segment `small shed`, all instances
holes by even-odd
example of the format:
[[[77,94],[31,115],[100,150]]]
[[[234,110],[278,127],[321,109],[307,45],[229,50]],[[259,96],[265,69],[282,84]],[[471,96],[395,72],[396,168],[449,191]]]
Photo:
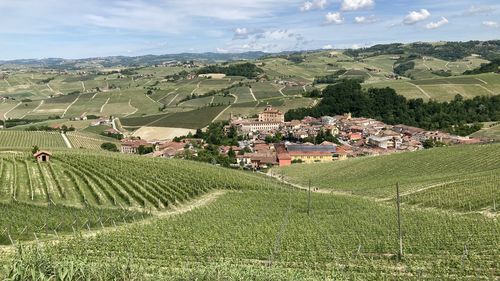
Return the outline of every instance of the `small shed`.
[[[50,152],[46,151],[38,151],[33,155],[37,160],[39,162],[49,162],[50,158],[53,155]]]

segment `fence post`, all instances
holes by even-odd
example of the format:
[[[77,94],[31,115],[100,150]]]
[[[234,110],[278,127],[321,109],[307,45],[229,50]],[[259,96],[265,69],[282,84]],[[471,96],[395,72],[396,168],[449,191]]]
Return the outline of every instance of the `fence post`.
[[[400,198],[399,181],[396,185],[397,199],[397,216],[398,230],[399,246],[398,257],[398,261],[401,261],[403,254],[403,241],[401,227],[401,222],[400,203]]]
[[[309,178],[308,187],[308,215],[310,215],[311,209],[311,181]]]

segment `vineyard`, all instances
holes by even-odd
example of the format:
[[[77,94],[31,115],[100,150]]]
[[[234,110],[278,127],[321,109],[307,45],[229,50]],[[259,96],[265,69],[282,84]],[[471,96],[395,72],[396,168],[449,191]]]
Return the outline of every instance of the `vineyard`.
[[[37,144],[41,148],[66,148],[64,141],[59,132],[38,132],[16,131],[0,131],[0,148],[29,148]]]
[[[271,171],[275,174],[283,174],[287,181],[298,183],[306,186],[310,180],[314,187],[342,192],[350,194],[373,197],[381,199],[392,199],[395,195],[395,183],[400,182],[403,198],[403,203],[463,211],[474,211],[485,210],[499,212],[498,202],[500,202],[500,143],[490,145],[471,145],[450,147],[414,152],[367,158],[360,158],[325,164],[297,165]]]
[[[379,204],[371,200],[346,196],[313,194],[311,200],[312,210],[308,216],[308,193],[297,191],[248,191],[228,193],[207,207],[196,209],[183,215],[157,221],[153,224],[130,226],[112,233],[105,233],[89,238],[76,238],[44,249],[54,268],[68,261],[77,261],[87,267],[109,265],[114,261],[127,261],[132,271],[140,270],[144,279],[155,280],[276,280],[381,280],[394,279],[417,280],[443,280],[494,279],[499,277],[499,225],[494,221],[481,216],[459,216],[451,214],[403,208],[404,259],[398,263],[395,257],[398,248],[397,239],[397,228],[394,205]]]
[[[10,200],[21,202],[70,205],[79,207],[86,206],[94,206],[136,209],[150,209],[161,210],[186,201],[212,190],[219,189],[247,189],[264,188],[269,184],[264,178],[235,171],[229,171],[210,165],[177,160],[152,159],[138,156],[134,157],[111,153],[103,155],[84,152],[55,152],[49,163],[40,163],[35,161],[33,157],[25,154],[19,155],[0,154],[0,176],[3,180],[0,184],[0,200]]]
[[[42,149],[57,149],[68,148],[60,132],[30,131],[16,131],[14,130],[10,131],[0,131],[0,149],[30,149],[35,145]],[[101,144],[105,142],[115,143],[118,147],[120,145],[116,139],[106,137],[91,133],[87,133],[75,131],[76,132],[67,132],[66,135],[72,147],[76,149],[81,148],[95,150],[101,150]]]

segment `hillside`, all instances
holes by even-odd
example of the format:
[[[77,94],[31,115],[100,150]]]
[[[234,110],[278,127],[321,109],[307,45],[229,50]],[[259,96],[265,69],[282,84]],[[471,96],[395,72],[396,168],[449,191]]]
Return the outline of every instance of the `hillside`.
[[[193,279],[212,280],[222,274],[226,280],[250,279],[255,280],[315,280],[319,278],[362,279],[376,280],[405,278],[411,280],[436,279],[467,280],[471,275],[494,280],[498,274],[492,268],[498,268],[497,233],[500,229],[494,218],[498,209],[491,200],[500,200],[497,183],[500,167],[499,144],[450,147],[324,164],[297,165],[284,169],[285,180],[307,185],[308,179],[312,179],[312,186],[322,188],[311,195],[262,175],[222,168],[212,165],[182,160],[168,160],[109,153],[99,153],[68,150],[55,152],[49,163],[37,163],[28,154],[0,153],[0,209],[9,216],[0,219],[0,244],[9,244],[13,241],[43,239],[37,246],[26,246],[17,255],[11,246],[0,247],[0,263],[12,268],[22,276],[43,270],[41,274],[57,276],[70,267],[78,268],[78,276],[92,279],[126,275],[128,280],[176,280]],[[404,260],[397,262],[397,230],[394,195],[395,182],[401,182],[403,200]],[[437,211],[435,207],[450,210],[446,212]]]
[[[120,117],[131,131],[141,126],[154,126],[196,129],[204,127],[213,120],[227,120],[231,114],[246,116],[256,115],[265,105],[270,104],[285,112],[292,109],[311,106],[318,101],[305,95],[309,90],[325,88],[327,84],[335,83],[343,79],[362,79],[364,89],[390,87],[409,99],[451,101],[459,94],[467,100],[479,96],[491,96],[500,94],[500,75],[491,72],[465,76],[464,73],[478,73],[487,70],[484,66],[498,55],[497,41],[483,42],[474,42],[427,44],[422,43],[381,45],[359,50],[321,50],[262,55],[254,54],[241,54],[247,63],[231,60],[238,58],[230,54],[208,56],[205,61],[202,55],[182,54],[177,58],[196,61],[194,65],[180,65],[155,67],[150,65],[169,56],[147,56],[143,58],[117,57],[69,61],[53,59],[43,68],[35,67],[36,61],[20,61],[28,64],[19,69],[8,69],[0,80],[0,97],[9,97],[0,103],[0,118],[12,126],[16,119],[27,122],[46,120],[50,118],[72,118],[84,115],[109,116]],[[245,72],[230,71],[228,76],[211,79],[193,76],[200,72],[216,71],[224,72],[228,69],[241,69],[240,65],[253,65],[259,71],[248,76]],[[449,56],[456,50],[460,50],[459,57]],[[257,79],[230,75],[244,75],[252,78],[262,71]]]
[[[395,185],[399,182],[403,196],[403,202],[410,204],[422,204],[426,206],[464,211],[486,210],[499,212],[498,203],[500,200],[500,190],[498,186],[500,171],[500,143],[489,145],[470,145],[430,149],[422,151],[367,158],[365,157],[343,161],[324,164],[298,165],[274,170],[275,174],[284,174],[286,180],[306,186],[310,180],[313,187],[357,195],[373,197],[383,199],[395,197]]]
[[[119,142],[115,139],[95,134],[75,131],[76,132],[67,132],[66,135],[68,142],[67,144],[62,134],[56,131],[39,131],[3,130],[0,133],[0,150],[7,150],[11,149],[22,150],[30,150],[33,146],[37,146],[41,149],[60,149],[67,148],[80,149],[78,148],[97,150],[101,150],[101,144],[107,142],[115,143],[119,147]]]
[[[53,273],[56,277],[73,263],[80,271],[76,275],[88,278],[107,278],[125,275],[127,280],[214,280],[222,278],[226,280],[318,280],[329,279],[352,280],[381,280],[394,279],[417,280],[468,280],[472,275],[481,279],[496,279],[498,263],[497,233],[500,229],[494,220],[478,216],[459,216],[445,213],[403,209],[405,258],[402,262],[397,262],[397,230],[394,207],[369,200],[335,195],[315,194],[311,195],[312,213],[307,215],[308,195],[302,191],[256,191],[229,192],[207,206],[195,209],[185,214],[127,226],[112,232],[102,232],[94,236],[72,239],[36,249],[25,248],[23,262],[14,267],[21,276],[29,274],[28,269],[40,270],[37,263],[44,263],[45,276]],[[464,244],[467,250],[464,254]]]

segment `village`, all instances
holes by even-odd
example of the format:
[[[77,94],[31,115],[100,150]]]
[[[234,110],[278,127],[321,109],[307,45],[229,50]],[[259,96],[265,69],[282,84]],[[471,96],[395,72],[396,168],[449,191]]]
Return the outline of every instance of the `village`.
[[[439,131],[427,131],[423,129],[404,125],[389,125],[371,118],[353,117],[349,113],[336,116],[324,116],[320,118],[306,117],[301,120],[294,120],[286,122],[284,113],[268,105],[256,118],[247,118],[231,116],[231,120],[223,128],[223,133],[227,135],[236,133],[238,137],[237,145],[224,145],[218,146],[219,153],[232,158],[231,167],[256,170],[269,168],[273,166],[285,166],[302,163],[320,163],[344,160],[350,158],[366,156],[375,156],[408,151],[415,151],[434,146],[480,143],[481,139],[457,136]],[[183,158],[187,155],[195,155],[209,144],[202,138],[197,138],[192,135],[156,143],[139,139],[125,138],[121,140],[121,153],[140,153],[150,157]]]

